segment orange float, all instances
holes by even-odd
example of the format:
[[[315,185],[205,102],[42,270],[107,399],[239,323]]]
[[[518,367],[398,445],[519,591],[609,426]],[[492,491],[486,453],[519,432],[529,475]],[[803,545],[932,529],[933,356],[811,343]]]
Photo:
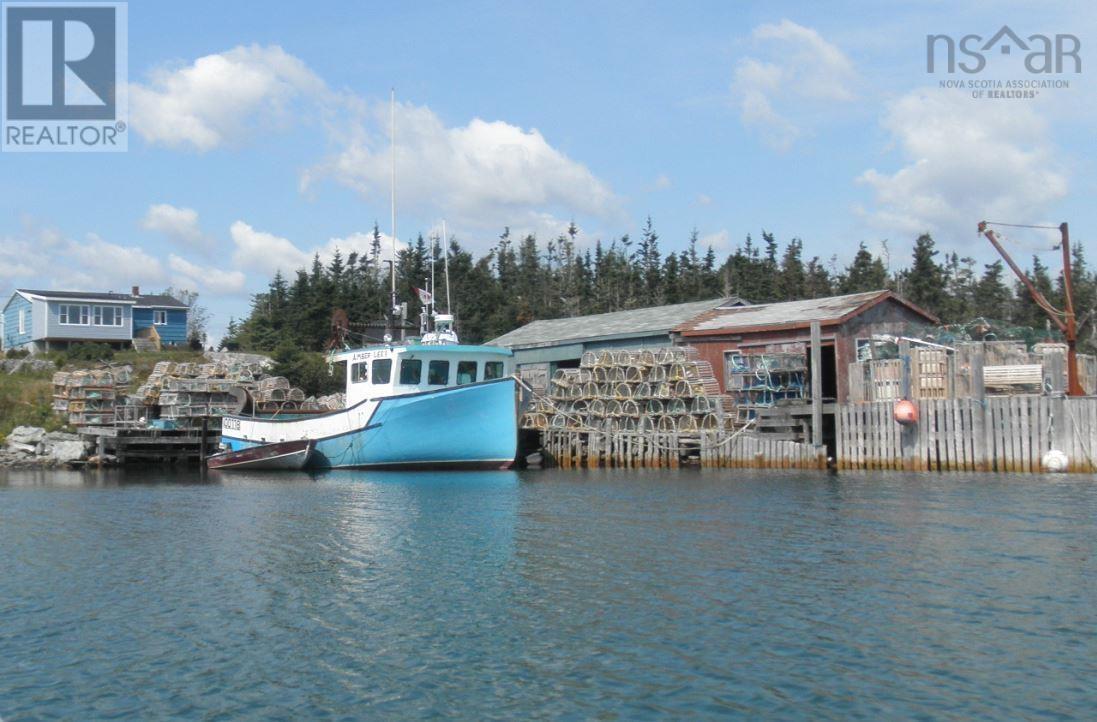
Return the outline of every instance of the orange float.
[[[894,405],[893,414],[895,421],[904,426],[917,423],[918,419],[918,410],[916,405],[910,400],[903,399],[899,401]]]

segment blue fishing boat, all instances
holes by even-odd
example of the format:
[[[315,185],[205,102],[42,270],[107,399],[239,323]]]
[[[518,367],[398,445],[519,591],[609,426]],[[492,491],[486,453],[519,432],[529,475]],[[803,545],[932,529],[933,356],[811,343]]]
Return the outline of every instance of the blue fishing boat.
[[[415,289],[422,304],[419,339],[393,342],[393,333],[386,333],[382,344],[331,353],[331,363],[345,362],[346,408],[317,416],[264,418],[233,415],[222,419],[222,468],[229,468],[234,459],[245,458],[249,468],[286,468],[274,464],[289,457],[278,448],[241,454],[249,449],[305,441],[312,442],[304,461],[306,468],[509,469],[517,453],[518,390],[512,351],[499,347],[460,344],[450,312],[448,254],[444,252],[447,313],[436,313],[434,301],[435,240],[432,236],[430,255],[430,278],[425,289]],[[393,140],[392,241],[390,268],[391,293],[387,329],[404,333],[408,304],[397,304],[396,261],[398,257],[395,208],[395,144]],[[440,247],[447,249],[444,220]],[[393,139],[396,133],[393,94]]]
[[[406,343],[391,343],[339,352],[331,360],[346,363],[346,409],[313,416],[268,417],[228,416],[222,420],[222,447],[229,453],[265,445],[304,440],[313,441],[306,468],[430,468],[505,469],[511,467],[517,452],[518,387],[513,375],[513,353],[500,347],[455,344],[451,316],[441,315],[437,319],[438,329],[419,340]]]

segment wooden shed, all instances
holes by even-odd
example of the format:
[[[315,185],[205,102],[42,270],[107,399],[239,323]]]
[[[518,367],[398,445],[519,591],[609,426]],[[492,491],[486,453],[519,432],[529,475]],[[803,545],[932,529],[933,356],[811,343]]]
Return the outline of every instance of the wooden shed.
[[[812,322],[818,322],[821,327],[821,362],[823,397],[843,403],[849,396],[847,366],[870,349],[873,334],[901,335],[920,325],[936,325],[940,323],[934,315],[887,290],[877,291],[816,299],[715,309],[701,314],[677,326],[672,333],[677,343],[695,347],[703,360],[708,361],[716,372],[724,392],[749,396],[743,389],[752,385],[748,378],[760,373],[783,374],[784,380],[764,384],[767,402],[779,401],[782,393],[793,395],[811,374],[809,346]],[[760,356],[770,357],[762,364],[751,363]]]

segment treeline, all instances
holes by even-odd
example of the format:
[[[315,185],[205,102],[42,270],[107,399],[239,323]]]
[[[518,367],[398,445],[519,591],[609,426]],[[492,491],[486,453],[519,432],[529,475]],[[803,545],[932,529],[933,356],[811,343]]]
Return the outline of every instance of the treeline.
[[[679,252],[664,252],[650,217],[637,240],[627,235],[580,250],[574,224],[564,234],[542,245],[532,234],[516,240],[507,228],[491,250],[477,259],[453,237],[447,247],[453,307],[462,341],[473,343],[488,340],[533,320],[573,316],[736,295],[754,303],[807,299],[888,288],[937,315],[945,324],[967,324],[979,318],[1018,327],[1045,328],[1046,317],[1000,260],[980,266],[972,258],[939,252],[930,234],[917,237],[909,263],[893,271],[887,243],[877,255],[862,242],[848,265],[840,266],[836,258],[805,257],[804,242],[794,237],[781,246],[772,233],[762,231],[759,242],[749,236],[722,260],[711,246],[702,248],[695,230]],[[310,269],[299,269],[290,279],[278,272],[265,291],[254,296],[249,317],[231,321],[223,345],[244,350],[323,349],[330,335],[332,312],[341,308],[366,340],[381,333],[362,324],[383,320],[389,297],[389,271],[381,259],[381,235],[375,226],[371,247],[364,252],[336,253],[325,266],[317,255]],[[409,303],[409,322],[416,323],[421,306],[413,289],[425,287],[430,271],[431,244],[421,236],[397,257],[397,296]],[[1094,347],[1097,277],[1087,266],[1081,246],[1073,247],[1075,300],[1082,338]],[[1062,307],[1062,278],[1033,255],[1027,274],[1054,305]],[[441,248],[437,250],[436,272],[439,309],[444,309]]]

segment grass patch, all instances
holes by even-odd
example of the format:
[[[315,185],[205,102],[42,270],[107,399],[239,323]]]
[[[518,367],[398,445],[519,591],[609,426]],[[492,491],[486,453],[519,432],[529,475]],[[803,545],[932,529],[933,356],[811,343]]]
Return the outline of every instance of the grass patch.
[[[44,427],[47,431],[65,428],[67,418],[52,412],[52,378],[54,369],[41,372],[6,374],[0,373],[0,440],[18,426],[25,425]],[[114,364],[130,364],[134,370],[134,377],[128,389],[133,390],[147,379],[156,363],[163,361],[204,363],[203,353],[187,349],[148,353],[142,353],[130,350],[115,352],[110,362]],[[96,362],[79,362],[64,365],[66,370],[94,367]]]
[[[66,420],[52,411],[52,371],[43,373],[21,373],[0,375],[0,438],[4,438],[17,426],[25,425],[42,427],[48,430],[56,430],[64,427]]]

